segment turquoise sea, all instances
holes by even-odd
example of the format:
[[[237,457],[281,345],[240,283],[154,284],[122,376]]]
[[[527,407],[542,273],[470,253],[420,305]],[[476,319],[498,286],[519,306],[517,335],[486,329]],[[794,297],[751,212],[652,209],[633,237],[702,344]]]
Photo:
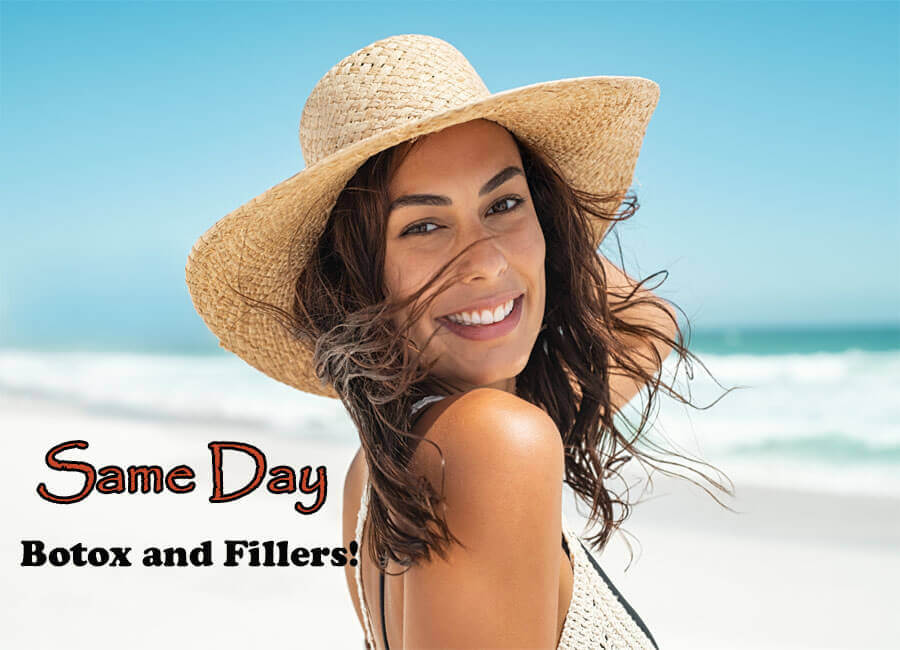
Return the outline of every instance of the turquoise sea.
[[[854,493],[900,494],[900,326],[751,328],[695,329],[689,345],[711,374],[695,363],[690,381],[670,356],[663,374],[699,406],[711,405],[730,386],[741,386],[704,411],[687,407],[661,394],[653,433],[711,461],[737,481]],[[212,342],[207,346],[92,346],[54,345],[0,347],[0,397],[27,397],[51,413],[54,405],[127,420],[196,422],[224,427],[245,426],[295,438],[352,442],[356,434],[339,401],[302,394],[269,378]],[[639,396],[621,414],[627,418],[643,405]]]

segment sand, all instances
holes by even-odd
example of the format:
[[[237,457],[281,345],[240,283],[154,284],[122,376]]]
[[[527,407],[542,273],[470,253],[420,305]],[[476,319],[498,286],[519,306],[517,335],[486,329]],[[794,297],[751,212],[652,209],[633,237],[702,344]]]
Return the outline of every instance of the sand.
[[[0,466],[3,476],[2,612],[0,648],[186,647],[218,648],[362,648],[363,636],[347,591],[342,567],[224,567],[219,560],[207,567],[50,567],[21,567],[22,540],[39,539],[52,546],[132,546],[137,559],[145,546],[195,546],[209,539],[216,555],[225,539],[288,540],[292,546],[341,546],[341,497],[344,474],[356,448],[326,441],[294,440],[241,427],[208,426],[201,423],[147,421],[58,408],[25,396],[0,400],[0,427],[6,447]],[[656,478],[653,499],[636,507],[625,528],[641,541],[630,569],[624,536],[618,534],[599,557],[602,566],[646,623],[662,648],[887,648],[900,646],[900,624],[896,615],[900,577],[900,499],[795,492],[737,484],[737,498],[727,503],[744,514],[729,513],[699,489],[684,482]],[[326,466],[330,488],[323,508],[306,517],[293,510],[295,500],[309,502],[309,496],[256,492],[230,503],[210,504],[210,440],[248,441],[263,450],[270,464]],[[35,490],[42,481],[58,493],[78,491],[80,476],[53,471],[43,463],[50,447],[73,438],[86,440],[90,447],[64,456],[101,465],[159,464],[166,469],[185,463],[197,472],[197,490],[186,494],[93,494],[76,504],[54,504],[41,499]],[[251,469],[234,458],[225,467],[236,487]],[[582,528],[570,499],[566,505],[569,522]]]

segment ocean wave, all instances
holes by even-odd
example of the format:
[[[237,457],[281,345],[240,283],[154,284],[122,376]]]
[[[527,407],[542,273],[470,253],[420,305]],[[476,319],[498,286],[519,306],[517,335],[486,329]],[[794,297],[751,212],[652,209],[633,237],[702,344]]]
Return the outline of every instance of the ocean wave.
[[[889,485],[900,459],[900,351],[848,351],[837,353],[754,355],[704,354],[700,357],[714,377],[725,386],[746,386],[730,393],[709,409],[696,411],[662,394],[649,438],[664,438],[700,458],[742,469],[742,474],[764,482],[777,475],[786,480],[833,483],[836,463],[857,469],[871,490]],[[209,356],[31,351],[0,349],[0,396],[28,398],[49,411],[58,406],[103,417],[247,427],[302,439],[330,440],[345,443],[358,439],[352,423],[341,401],[303,393],[271,379],[232,355]],[[688,394],[694,404],[704,407],[717,399],[724,391],[696,365]],[[619,415],[636,423],[642,399],[637,397]],[[667,359],[664,371],[685,393],[684,379],[674,377],[673,359]]]
[[[0,355],[0,395],[29,398],[48,404],[103,416],[255,428],[288,435],[315,438],[337,435],[344,440],[356,438],[348,425],[349,420],[340,401],[304,393],[271,379],[235,357],[123,354],[103,354],[76,352],[44,352],[1,350]]]
[[[859,464],[900,464],[900,443],[872,444],[842,433],[824,433],[818,435],[796,438],[768,438],[753,443],[739,444],[726,450],[730,454],[747,457],[769,457],[773,456],[784,459],[797,459],[842,464],[850,463]]]

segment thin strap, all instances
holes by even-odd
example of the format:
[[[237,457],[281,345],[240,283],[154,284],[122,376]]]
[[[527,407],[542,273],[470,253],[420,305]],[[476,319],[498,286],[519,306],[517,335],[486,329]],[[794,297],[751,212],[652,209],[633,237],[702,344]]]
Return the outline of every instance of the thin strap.
[[[410,408],[411,414],[414,419],[418,412],[430,403],[437,401],[444,398],[446,396],[436,395],[428,395],[416,401]]]
[[[387,635],[385,617],[384,587],[385,583],[384,573],[380,572],[381,615],[383,636],[385,645],[385,650],[389,650],[389,645]]]

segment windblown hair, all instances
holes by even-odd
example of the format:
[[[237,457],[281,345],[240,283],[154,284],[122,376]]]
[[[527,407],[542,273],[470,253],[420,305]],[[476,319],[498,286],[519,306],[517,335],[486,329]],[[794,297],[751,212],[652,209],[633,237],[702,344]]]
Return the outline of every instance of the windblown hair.
[[[428,342],[419,350],[408,331],[436,297],[460,279],[448,271],[468,247],[438,270],[424,287],[401,299],[387,296],[384,280],[388,187],[393,173],[418,140],[413,139],[372,156],[359,168],[340,195],[308,265],[296,279],[293,313],[286,315],[292,334],[315,345],[314,362],[316,374],[335,388],[358,430],[372,485],[366,541],[373,561],[385,567],[388,558],[407,568],[436,554],[445,558],[448,544],[460,542],[448,527],[439,507],[444,489],[409,471],[413,454],[423,437],[412,433],[411,405],[425,395],[459,393],[461,388],[428,373],[433,366],[420,361]],[[642,436],[660,387],[683,403],[693,405],[655,373],[646,371],[632,343],[639,340],[654,354],[657,369],[664,363],[658,349],[674,350],[690,369],[691,358],[675,316],[662,302],[637,294],[652,275],[624,294],[611,290],[592,238],[592,220],[621,221],[631,217],[639,207],[635,194],[626,194],[621,215],[608,211],[623,195],[590,194],[573,188],[551,160],[514,136],[546,244],[545,273],[547,302],[542,326],[525,368],[516,378],[516,395],[544,409],[557,425],[565,450],[565,481],[590,508],[589,526],[602,521],[602,529],[587,540],[601,549],[629,515],[633,505],[612,491],[610,484],[624,464],[633,459],[678,477],[659,465],[686,467],[732,497],[734,491],[691,467],[666,459],[665,455],[686,456],[666,450]],[[610,372],[625,373],[650,390],[639,425],[619,424],[610,405]],[[656,328],[627,321],[626,312],[644,301],[653,305],[673,326]],[[408,307],[408,317],[395,326],[394,317]],[[420,303],[420,298],[436,285],[438,289]]]

